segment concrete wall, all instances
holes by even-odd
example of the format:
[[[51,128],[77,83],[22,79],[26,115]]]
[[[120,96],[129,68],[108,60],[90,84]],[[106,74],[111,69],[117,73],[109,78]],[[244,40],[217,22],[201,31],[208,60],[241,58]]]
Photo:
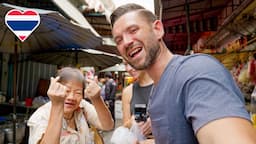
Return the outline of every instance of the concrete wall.
[[[57,66],[55,65],[44,64],[30,61],[27,61],[25,55],[20,55],[19,58],[17,72],[17,86],[16,93],[17,91],[18,100],[22,101],[27,97],[34,97],[36,96],[37,86],[40,79],[50,79],[50,77],[55,75],[57,70]],[[2,66],[0,70],[1,78],[1,84],[0,91],[1,91],[7,94],[8,89],[10,89],[11,89],[11,93],[9,90],[9,98],[13,96],[12,83],[14,82],[9,82],[8,75],[12,77],[13,77],[13,73],[12,72],[8,72],[10,55],[8,54],[3,54],[2,60]],[[11,88],[8,88],[8,82],[9,83],[9,87]]]

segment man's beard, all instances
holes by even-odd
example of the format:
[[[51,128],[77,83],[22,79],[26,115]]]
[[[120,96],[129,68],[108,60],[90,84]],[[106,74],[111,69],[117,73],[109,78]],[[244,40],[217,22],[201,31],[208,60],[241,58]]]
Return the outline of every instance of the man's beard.
[[[148,46],[148,52],[146,52],[146,57],[144,63],[140,65],[141,64],[136,63],[136,62],[132,64],[132,63],[129,62],[130,65],[137,70],[144,70],[146,69],[153,64],[154,64],[155,61],[160,52],[160,45],[158,43],[154,43],[156,44],[152,44],[149,48]]]

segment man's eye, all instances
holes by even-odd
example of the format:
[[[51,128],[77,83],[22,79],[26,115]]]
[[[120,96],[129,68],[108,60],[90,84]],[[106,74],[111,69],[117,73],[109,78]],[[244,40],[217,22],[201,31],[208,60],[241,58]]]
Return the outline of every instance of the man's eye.
[[[122,40],[123,39],[116,39],[116,44],[120,44]]]
[[[136,33],[137,29],[134,28],[130,30],[130,33]]]

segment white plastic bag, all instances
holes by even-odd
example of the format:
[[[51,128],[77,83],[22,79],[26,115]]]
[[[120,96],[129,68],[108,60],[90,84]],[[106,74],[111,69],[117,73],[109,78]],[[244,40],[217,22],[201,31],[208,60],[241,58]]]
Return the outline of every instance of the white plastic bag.
[[[115,131],[114,131],[110,141],[111,141],[111,144],[133,144],[136,140],[136,138],[132,132],[127,128],[123,126],[118,127]]]
[[[113,133],[111,140],[111,144],[134,144],[135,141],[142,141],[146,139],[146,137],[142,134],[138,125],[135,121],[134,121],[130,129],[127,128],[123,126],[118,127]]]

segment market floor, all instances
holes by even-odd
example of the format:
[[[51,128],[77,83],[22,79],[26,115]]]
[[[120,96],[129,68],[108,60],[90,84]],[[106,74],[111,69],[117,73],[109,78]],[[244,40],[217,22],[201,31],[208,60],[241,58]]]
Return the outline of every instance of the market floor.
[[[104,144],[111,144],[110,141],[111,138],[114,131],[113,129],[112,131],[106,132],[102,132],[101,134],[104,140]],[[116,128],[122,125],[122,120],[121,119],[117,119],[115,123],[115,128]]]

